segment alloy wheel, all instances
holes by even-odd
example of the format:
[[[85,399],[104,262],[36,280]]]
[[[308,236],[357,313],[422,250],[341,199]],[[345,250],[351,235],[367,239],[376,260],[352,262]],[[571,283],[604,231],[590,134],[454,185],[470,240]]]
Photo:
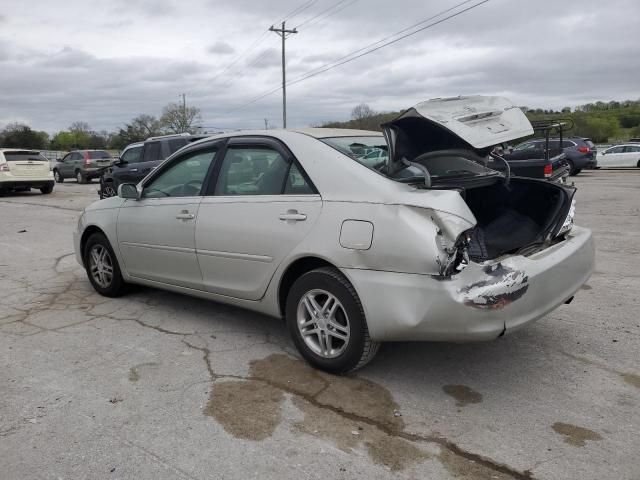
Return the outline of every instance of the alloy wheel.
[[[348,346],[350,335],[350,323],[346,312],[342,304],[333,294],[321,289],[315,289],[309,291],[302,296],[297,306],[297,325],[302,338],[309,349],[323,358],[335,358],[342,354]]]
[[[104,198],[117,196],[116,195],[116,191],[111,184],[107,184],[102,188],[102,193]]]
[[[107,248],[103,245],[99,244],[94,244],[90,251],[89,258],[89,269],[92,277],[96,284],[103,288],[107,288],[112,284],[114,270],[111,256]]]

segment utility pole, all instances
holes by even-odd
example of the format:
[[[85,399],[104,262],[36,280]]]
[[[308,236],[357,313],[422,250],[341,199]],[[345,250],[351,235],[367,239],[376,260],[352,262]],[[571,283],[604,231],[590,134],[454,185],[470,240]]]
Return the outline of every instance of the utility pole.
[[[276,28],[272,25],[269,30],[276,33],[281,36],[282,40],[282,81],[283,103],[283,128],[287,128],[286,111],[286,64],[285,43],[287,34],[294,34],[298,33],[297,29],[287,30],[285,27],[285,21],[283,21],[280,29]]]
[[[269,128],[268,123],[268,119],[266,118],[264,118],[265,130],[268,130]]]
[[[183,93],[180,95],[182,98],[182,112],[183,116],[182,123],[183,124],[181,129],[184,131],[185,129],[186,131],[186,95],[187,94]]]

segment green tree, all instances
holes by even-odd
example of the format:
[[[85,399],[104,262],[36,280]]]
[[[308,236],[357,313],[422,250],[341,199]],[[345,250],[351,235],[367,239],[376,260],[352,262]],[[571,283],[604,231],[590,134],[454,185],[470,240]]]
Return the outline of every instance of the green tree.
[[[8,148],[21,148],[42,149],[46,149],[49,142],[49,138],[46,132],[32,130],[29,126],[18,123],[13,123],[6,126],[0,133],[0,146]]]

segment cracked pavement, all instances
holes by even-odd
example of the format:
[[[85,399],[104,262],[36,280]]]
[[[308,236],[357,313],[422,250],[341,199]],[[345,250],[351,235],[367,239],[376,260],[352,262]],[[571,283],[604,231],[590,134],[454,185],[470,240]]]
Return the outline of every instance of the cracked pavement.
[[[362,478],[565,479],[640,479],[640,357],[637,352],[640,338],[640,254],[640,171],[587,171],[577,177],[577,223],[594,229],[597,245],[597,272],[571,304],[562,307],[529,328],[493,342],[476,344],[386,343],[371,364],[353,376],[337,377],[313,370],[300,361],[280,321],[232,307],[142,287],[119,299],[107,299],[95,294],[72,253],[71,235],[80,209],[98,197],[93,185],[60,184],[49,197],[34,193],[0,197],[0,451],[2,479],[136,478],[141,479],[273,478],[278,479]]]

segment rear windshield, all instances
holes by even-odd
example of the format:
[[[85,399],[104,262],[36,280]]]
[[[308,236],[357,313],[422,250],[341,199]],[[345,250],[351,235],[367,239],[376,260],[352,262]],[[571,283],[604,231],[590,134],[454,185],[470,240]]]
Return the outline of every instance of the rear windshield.
[[[589,139],[584,139],[584,141],[589,148],[592,148],[596,145]]]
[[[4,152],[4,154],[6,161],[48,161],[47,158],[42,155],[37,151],[15,151],[11,152]]]
[[[333,137],[321,139],[325,143],[331,146],[369,168],[373,168],[380,164],[386,163],[388,156],[388,150],[384,136],[365,136],[363,137]]]
[[[89,159],[109,159],[112,157],[111,156],[108,152],[104,151],[88,151]]]
[[[405,166],[396,171],[391,175],[387,175],[385,166],[388,162],[388,149],[384,136],[370,136],[366,137],[334,137],[321,139],[322,141],[354,159],[365,166],[394,180],[402,182],[411,182],[424,177],[423,172],[417,166]],[[446,154],[441,156],[437,155],[432,155],[420,163],[426,168],[433,179],[445,179],[484,176],[497,174],[494,170],[471,159],[461,155]]]

